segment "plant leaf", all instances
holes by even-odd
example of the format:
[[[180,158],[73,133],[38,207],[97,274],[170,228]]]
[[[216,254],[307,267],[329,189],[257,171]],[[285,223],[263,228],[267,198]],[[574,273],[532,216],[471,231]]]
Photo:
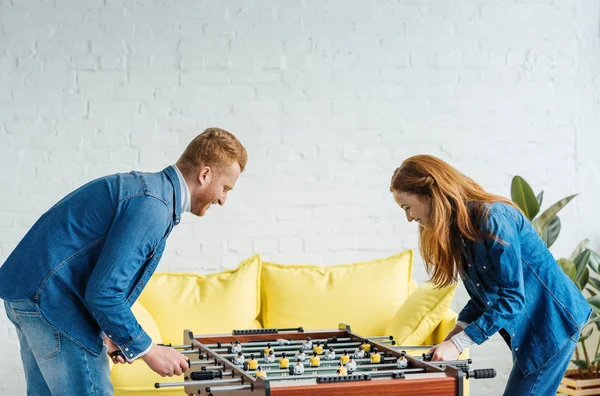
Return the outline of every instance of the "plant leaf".
[[[599,272],[600,270],[600,255],[594,251],[591,251],[591,255],[588,263],[590,267],[591,267],[597,272]]]
[[[580,342],[584,341],[591,336],[592,332],[593,332],[593,328],[589,328],[586,334],[581,334],[579,339],[578,342]]]
[[[540,207],[542,206],[543,201],[544,191],[542,190],[537,196],[536,198]]]
[[[533,221],[533,225],[540,236],[544,230],[550,222],[557,214],[560,210],[566,206],[570,201],[579,194],[574,194],[560,200],[544,211],[538,218]]]
[[[540,210],[540,206],[532,189],[528,183],[520,176],[516,176],[512,178],[511,189],[511,198],[523,211],[530,221],[533,220]]]
[[[570,258],[573,262],[575,259],[587,245],[589,243],[589,239],[584,239],[584,240],[580,242],[573,252]]]
[[[590,286],[598,293],[600,293],[600,280],[594,277],[590,277],[588,285],[588,289]]]
[[[573,261],[572,261],[568,259],[562,258],[557,261],[558,263],[561,267],[564,273],[575,282],[575,278],[577,273],[577,270]],[[599,309],[600,307],[600,301],[599,303]]]
[[[560,233],[561,227],[561,222],[559,217],[555,216],[544,230],[541,236],[549,249],[552,246],[558,237]]]
[[[583,370],[587,370],[588,368],[587,363],[583,360],[571,360],[571,362],[575,364],[579,369]]]
[[[587,300],[591,307],[596,309],[597,311],[600,310],[600,296],[595,296],[587,299]]]
[[[593,296],[596,296],[597,294],[593,289],[588,287],[588,288],[585,289]],[[591,278],[589,279],[590,281],[594,278],[589,277]]]
[[[591,250],[586,248],[578,254],[576,258],[573,261],[577,269],[577,272],[576,279],[580,276],[584,268],[586,268],[591,256]]]

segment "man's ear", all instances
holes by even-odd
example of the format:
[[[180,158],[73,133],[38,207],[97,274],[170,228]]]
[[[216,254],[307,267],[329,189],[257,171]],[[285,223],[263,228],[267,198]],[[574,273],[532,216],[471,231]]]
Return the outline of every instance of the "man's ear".
[[[198,181],[201,186],[202,186],[206,183],[210,182],[211,177],[212,175],[211,168],[207,166],[201,168],[198,174]]]

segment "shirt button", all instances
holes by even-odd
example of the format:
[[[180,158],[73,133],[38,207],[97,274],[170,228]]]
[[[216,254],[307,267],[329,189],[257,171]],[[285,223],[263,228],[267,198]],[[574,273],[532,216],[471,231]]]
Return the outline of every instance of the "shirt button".
[[[486,269],[486,266],[483,266],[483,269]]]
[[[471,267],[471,264],[468,264],[468,267]]]
[[[109,338],[112,338],[112,335],[108,335]]]
[[[490,305],[491,304],[488,300],[487,304]]]
[[[479,287],[481,285],[478,283],[475,285]]]
[[[515,333],[513,333],[512,335],[514,338],[515,334]]]
[[[135,355],[131,354],[128,356],[132,357]]]
[[[516,350],[514,351],[518,351],[519,348],[518,347],[514,349]]]
[[[129,349],[127,348],[125,348],[125,351],[129,351]]]

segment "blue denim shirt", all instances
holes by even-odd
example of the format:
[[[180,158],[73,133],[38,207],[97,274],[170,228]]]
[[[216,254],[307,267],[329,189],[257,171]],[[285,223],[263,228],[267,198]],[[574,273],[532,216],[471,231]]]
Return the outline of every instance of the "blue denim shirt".
[[[504,243],[489,238],[479,242],[465,241],[463,252],[467,260],[461,271],[461,277],[471,298],[459,315],[458,320],[468,323],[464,331],[479,345],[498,331],[502,331],[524,376],[543,366],[587,321],[591,313],[589,305],[580,291],[559,266],[527,218],[518,209],[503,203],[494,203],[490,208],[488,222],[482,222],[481,229],[499,237]]]
[[[139,173],[115,174],[92,181],[69,194],[40,217],[0,268],[0,298],[10,301],[31,300],[37,304],[44,318],[65,335],[94,354],[101,354],[103,343],[100,331],[105,332],[121,349],[128,359],[133,359],[151,347],[152,340],[140,326],[130,309],[154,272],[163,252],[167,238],[173,227],[181,221],[181,197],[179,181],[174,169],[170,167],[158,173]]]

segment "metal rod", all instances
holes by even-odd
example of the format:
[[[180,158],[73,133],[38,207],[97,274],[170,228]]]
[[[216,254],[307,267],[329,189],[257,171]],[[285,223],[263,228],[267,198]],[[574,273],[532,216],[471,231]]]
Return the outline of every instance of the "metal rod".
[[[244,390],[252,390],[253,386],[251,385],[239,385],[235,386],[219,386],[215,387],[211,386],[210,387],[206,387],[206,392],[209,393],[227,392],[231,391]]]
[[[236,383],[241,382],[241,378],[235,378],[231,379],[216,379],[212,380],[190,381],[181,382],[165,383],[155,383],[155,388],[179,387],[180,386],[193,386],[213,384],[220,383]]]

